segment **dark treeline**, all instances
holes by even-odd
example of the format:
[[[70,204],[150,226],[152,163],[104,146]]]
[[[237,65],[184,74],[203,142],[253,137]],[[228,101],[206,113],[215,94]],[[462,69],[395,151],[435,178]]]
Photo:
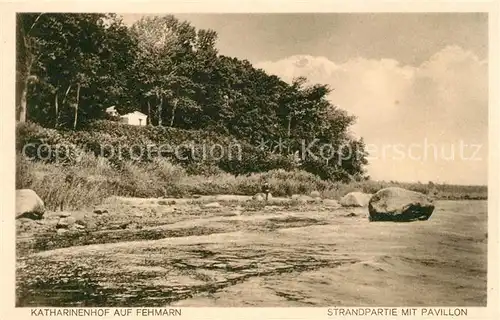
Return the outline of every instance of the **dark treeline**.
[[[333,147],[325,151],[353,154],[342,161],[327,161],[323,158],[311,158],[301,164],[304,169],[328,179],[362,179],[364,175],[363,167],[366,163],[363,140],[353,138],[347,131],[356,119],[327,100],[331,88],[321,84],[309,85],[306,78],[297,78],[290,84],[253,66],[249,61],[220,55],[216,49],[217,33],[212,30],[198,30],[186,21],[181,21],[170,15],[143,18],[130,27],[125,26],[118,15],[110,14],[76,14],[30,13],[17,15],[17,67],[16,106],[18,122],[36,122],[44,127],[65,130],[84,130],[91,121],[107,118],[105,108],[115,105],[120,114],[139,110],[148,116],[148,125],[188,130],[203,130],[234,138],[254,145],[260,141],[282,141],[286,147],[287,157],[301,150],[301,141],[319,140],[311,150],[319,152],[319,146],[326,143]]]

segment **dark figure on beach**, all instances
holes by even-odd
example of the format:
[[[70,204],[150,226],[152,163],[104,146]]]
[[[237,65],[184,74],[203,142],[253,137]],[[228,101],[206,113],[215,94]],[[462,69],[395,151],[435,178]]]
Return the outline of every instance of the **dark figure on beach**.
[[[268,182],[264,182],[264,184],[262,186],[262,194],[263,192],[266,196],[266,202],[268,199],[269,194],[270,190],[270,187]]]

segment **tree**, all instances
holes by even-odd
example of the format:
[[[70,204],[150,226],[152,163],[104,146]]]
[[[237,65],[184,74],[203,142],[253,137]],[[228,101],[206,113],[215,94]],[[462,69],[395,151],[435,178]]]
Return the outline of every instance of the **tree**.
[[[161,127],[166,119],[170,126],[174,126],[177,112],[179,108],[197,108],[196,103],[191,99],[195,86],[191,78],[193,67],[194,46],[196,42],[196,30],[187,22],[180,22],[172,15],[144,17],[132,26],[132,31],[138,42],[138,55],[134,70],[137,72],[136,81],[140,92],[137,96],[142,96],[147,103],[149,112],[151,101],[156,104],[157,125]],[[170,114],[164,113],[164,106],[170,107]]]
[[[42,15],[30,31],[29,40],[37,46],[31,46],[32,50],[33,62],[30,69],[30,74],[37,79],[36,86],[31,86],[32,90],[26,90],[25,96],[30,92],[30,98],[26,104],[32,115],[33,119],[45,125],[57,127],[62,126],[74,127],[89,119],[104,118],[103,107],[111,101],[115,102],[120,99],[127,90],[126,71],[133,59],[135,45],[129,35],[128,30],[114,14],[59,14],[47,13]],[[22,83],[23,65],[18,64],[18,80]],[[18,28],[19,33],[24,33]]]
[[[33,68],[39,58],[39,53],[37,39],[33,35],[32,31],[37,25],[43,13],[31,13],[29,14],[17,14],[16,17],[16,86],[16,99],[17,113],[19,122],[25,122],[27,119],[27,101],[28,87],[31,81],[36,80],[36,76],[32,74]]]

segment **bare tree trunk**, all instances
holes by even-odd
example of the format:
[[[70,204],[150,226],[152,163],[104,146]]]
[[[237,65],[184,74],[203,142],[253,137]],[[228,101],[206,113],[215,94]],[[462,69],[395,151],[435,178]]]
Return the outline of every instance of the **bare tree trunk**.
[[[290,146],[291,142],[290,141],[291,131],[291,127],[292,115],[289,115],[288,117],[287,134],[287,140],[288,138],[287,145],[287,153],[290,154]]]
[[[59,113],[58,96],[58,90],[56,90],[55,95],[54,101],[55,111],[55,123],[54,127],[57,128],[58,126]]]
[[[72,85],[70,84],[67,89],[63,98],[62,103],[63,105],[65,102],[67,97]]]
[[[174,127],[173,126],[175,118],[175,114],[177,107],[178,103],[178,99],[176,98],[175,97],[172,109],[172,111],[170,123],[170,127]]]
[[[151,107],[149,99],[147,102],[148,108],[148,116],[147,123],[148,125],[152,125],[151,118]]]
[[[163,99],[163,95],[160,95],[160,100],[158,106],[158,126],[162,127],[162,109]]]
[[[30,53],[27,35],[24,28],[22,17],[18,15],[17,18],[17,33],[18,41],[16,51],[17,58],[16,69],[17,73],[16,86],[16,101],[17,115],[19,122],[26,122],[27,114],[27,94],[29,70],[29,65]]]
[[[20,92],[21,90],[19,105],[19,122],[26,122],[27,116],[27,98],[28,82],[28,78],[26,75],[25,79],[22,80],[20,84]]]
[[[69,84],[67,88],[61,101],[60,104],[63,110],[65,109],[66,103],[65,105],[67,98],[72,86],[72,84]],[[60,113],[60,111],[57,116],[56,121],[57,125],[59,125]]]
[[[77,87],[77,94],[76,99],[75,110],[74,119],[73,128],[76,129],[78,117],[78,110],[79,106],[80,90],[81,86],[78,82]]]
[[[27,118],[27,95],[28,87],[31,75],[31,70],[34,63],[37,59],[34,55],[30,36],[29,34],[43,14],[41,12],[36,18],[27,32],[24,28],[24,22],[22,16],[18,16],[16,22],[18,29],[17,37],[22,41],[18,41],[17,54],[21,56],[21,64],[15,67],[22,70],[16,75],[21,78],[16,81],[17,86],[16,91],[16,104],[18,104],[19,118],[19,122],[26,122]]]

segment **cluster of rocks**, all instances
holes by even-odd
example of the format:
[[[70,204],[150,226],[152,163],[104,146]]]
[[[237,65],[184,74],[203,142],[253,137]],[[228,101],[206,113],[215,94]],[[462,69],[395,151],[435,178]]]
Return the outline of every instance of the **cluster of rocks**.
[[[428,220],[434,211],[435,207],[432,199],[424,194],[418,192],[412,191],[397,187],[389,187],[380,190],[374,194],[367,194],[360,192],[350,192],[340,199],[340,204],[345,207],[368,207],[369,221],[388,221],[405,222],[421,220]]]
[[[38,223],[50,226],[54,225],[58,233],[63,233],[67,231],[73,230],[75,231],[89,229],[94,229],[97,227],[96,222],[95,215],[101,215],[107,213],[107,210],[101,209],[96,209],[91,213],[87,214],[79,212],[54,212],[46,213],[46,208],[42,199],[38,196],[36,192],[30,189],[18,189],[16,192],[16,219],[27,222],[33,220]]]
[[[296,194],[292,195],[291,199],[303,203],[320,203],[329,207],[336,208],[340,207],[351,208],[368,208],[369,218],[370,221],[398,221],[400,222],[422,220],[428,220],[432,214],[435,207],[431,198],[421,193],[397,187],[390,187],[379,190],[376,194],[369,194],[357,191],[348,193],[338,201],[330,199],[322,199],[321,195],[318,191],[314,191],[309,195],[300,195]],[[252,197],[253,200],[260,201],[265,201],[265,194],[259,193]],[[358,216],[352,213],[347,216]],[[268,199],[272,199],[270,194]]]
[[[351,192],[342,197],[339,202],[331,199],[322,199],[321,194],[317,191],[313,191],[309,196],[305,195],[292,195],[291,200],[299,201],[301,203],[320,203],[326,206],[334,208],[343,207],[368,207],[369,221],[397,221],[401,222],[405,221],[428,220],[432,214],[435,207],[431,198],[421,193],[397,187],[388,187],[380,190],[373,195],[360,192]],[[16,219],[23,218],[27,218],[35,220],[39,220],[43,218],[45,211],[45,206],[43,201],[33,190],[27,189],[16,190]],[[81,230],[95,227],[94,220],[83,214],[71,214],[62,212],[58,214],[59,220],[56,226],[59,232],[65,232],[60,230]],[[273,198],[270,192],[267,196],[261,192],[252,197],[252,201],[269,201]],[[205,208],[221,208],[220,202],[212,202],[204,205]],[[96,209],[93,213],[98,215],[107,213],[107,210]]]
[[[63,233],[67,231],[73,231],[94,230],[97,228],[97,224],[95,218],[92,214],[88,214],[77,212],[72,213],[64,212],[57,213],[58,219],[56,226],[57,233]],[[98,210],[94,210],[94,214],[102,214],[108,212],[105,210],[96,209]]]
[[[71,230],[84,230],[85,228],[85,223],[81,219],[77,219],[69,214],[64,213],[59,215],[59,220],[56,225],[56,228],[58,233],[62,233]]]

